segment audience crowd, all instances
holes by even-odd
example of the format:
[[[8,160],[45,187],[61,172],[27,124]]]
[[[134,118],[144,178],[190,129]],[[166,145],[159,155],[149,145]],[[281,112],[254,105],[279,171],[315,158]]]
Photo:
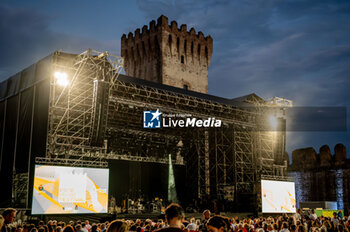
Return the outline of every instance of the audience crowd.
[[[349,232],[350,226],[350,217],[343,216],[340,210],[339,213],[333,213],[333,217],[316,216],[314,209],[309,213],[303,213],[299,210],[294,214],[287,214],[264,217],[229,218],[217,215],[212,216],[209,210],[203,211],[203,218],[199,219],[191,218],[187,219],[183,209],[179,204],[171,203],[165,211],[165,220],[158,220],[152,221],[151,219],[141,220],[115,220],[111,222],[97,223],[90,224],[88,220],[82,221],[72,221],[66,222],[51,220],[46,223],[42,220],[36,224],[15,222],[16,214],[16,210],[11,208],[5,210],[0,217],[0,228],[1,232],[154,232],[248,232]]]

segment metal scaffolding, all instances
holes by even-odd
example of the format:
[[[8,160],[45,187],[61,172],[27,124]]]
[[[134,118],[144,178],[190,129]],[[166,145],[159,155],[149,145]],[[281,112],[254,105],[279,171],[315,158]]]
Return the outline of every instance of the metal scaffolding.
[[[107,54],[89,51],[65,60],[57,54],[54,64],[55,70],[66,72],[70,79],[70,84],[65,87],[59,86],[54,76],[51,77],[49,119],[46,157],[55,160],[78,159],[82,160],[99,161],[114,159],[147,162],[167,163],[170,153],[174,164],[186,165],[188,186],[194,198],[208,198],[209,196],[220,199],[225,198],[225,189],[234,185],[235,201],[240,200],[242,195],[249,194],[258,195],[256,185],[262,175],[285,176],[286,172],[276,172],[276,168],[281,169],[286,168],[286,163],[276,162],[276,157],[283,157],[285,151],[283,133],[272,132],[268,130],[265,106],[271,104],[254,95],[242,101],[224,101],[219,98],[203,94],[195,94],[191,92],[126,77],[117,79],[122,63],[118,58]],[[187,114],[200,119],[216,118],[222,121],[222,128],[163,128],[152,130],[142,128],[142,111],[160,109],[163,114]]]
[[[96,133],[96,127],[102,128],[106,126],[98,123],[106,123],[100,121],[97,114],[97,110],[101,110],[98,106],[99,100],[97,94],[98,83],[104,83],[107,88],[101,89],[107,92],[107,100],[109,93],[109,88],[113,88],[115,82],[120,72],[123,65],[122,58],[106,53],[98,52],[90,49],[77,56],[60,56],[59,51],[54,55],[53,64],[53,70],[50,81],[50,98],[48,128],[47,147],[46,157],[68,158],[77,154],[81,157],[87,152],[103,152],[104,146],[94,144],[93,139]],[[61,86],[56,76],[57,73],[63,73],[68,77],[68,82],[65,86]],[[108,111],[104,113],[108,114]]]

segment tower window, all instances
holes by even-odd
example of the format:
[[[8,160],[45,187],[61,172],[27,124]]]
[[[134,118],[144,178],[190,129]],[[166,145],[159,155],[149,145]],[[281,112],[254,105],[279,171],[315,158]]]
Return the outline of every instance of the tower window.
[[[188,90],[188,85],[184,85],[183,88],[186,90]]]
[[[181,59],[181,63],[184,64],[184,56],[182,54]]]
[[[177,41],[177,50],[179,53],[180,40],[178,36]]]
[[[168,37],[168,44],[171,45],[172,41],[172,36],[170,34]]]

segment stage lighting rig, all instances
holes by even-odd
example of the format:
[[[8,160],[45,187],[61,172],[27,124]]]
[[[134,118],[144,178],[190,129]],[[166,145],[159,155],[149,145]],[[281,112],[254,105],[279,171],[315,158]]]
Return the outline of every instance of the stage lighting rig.
[[[68,86],[69,82],[67,74],[68,73],[56,71],[54,74],[55,80],[56,78],[56,83],[60,86],[64,87]]]

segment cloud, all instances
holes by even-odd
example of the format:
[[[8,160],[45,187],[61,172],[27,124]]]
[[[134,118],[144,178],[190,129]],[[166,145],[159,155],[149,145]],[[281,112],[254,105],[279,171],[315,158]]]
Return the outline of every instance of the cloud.
[[[302,106],[350,106],[350,93],[347,88],[350,84],[350,24],[346,23],[350,21],[350,2],[325,0],[319,1],[276,1],[272,0],[262,1],[251,0],[233,1],[220,1],[210,0],[205,2],[196,0],[186,1],[139,0],[138,5],[150,20],[159,17],[160,13],[168,16],[170,20],[177,20],[179,24],[185,23],[206,34],[210,34],[214,41],[214,50],[209,75],[209,90],[210,94],[231,98],[254,92],[265,98],[277,96],[293,100],[295,105]],[[343,142],[349,147],[350,137],[348,132],[341,133],[291,132],[287,143],[289,153],[293,149],[305,146],[319,146],[321,142],[332,144]]]
[[[0,6],[0,29],[1,33],[0,42],[0,81],[36,62],[38,60],[59,49],[69,52],[76,53],[80,53],[89,48],[93,48],[99,50],[120,54],[120,43],[119,39],[110,41],[99,41],[92,38],[78,37],[50,30],[50,25],[55,19],[55,18],[33,9],[15,8]]]

